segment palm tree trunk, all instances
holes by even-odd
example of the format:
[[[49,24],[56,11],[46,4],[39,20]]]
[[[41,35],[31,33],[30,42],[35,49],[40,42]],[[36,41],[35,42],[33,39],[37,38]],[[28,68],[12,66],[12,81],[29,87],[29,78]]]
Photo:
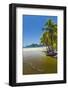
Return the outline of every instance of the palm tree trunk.
[[[51,44],[52,52],[54,50],[53,47],[53,32],[51,30]]]

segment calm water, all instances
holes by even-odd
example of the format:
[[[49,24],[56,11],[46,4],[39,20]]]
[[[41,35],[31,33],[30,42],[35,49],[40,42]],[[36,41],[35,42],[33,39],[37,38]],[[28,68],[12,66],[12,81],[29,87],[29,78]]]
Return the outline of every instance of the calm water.
[[[44,52],[40,51],[24,51],[23,54],[24,55],[23,60],[23,73],[24,75],[33,74],[46,74],[51,73],[49,74],[53,73],[57,73],[57,59],[54,57],[46,56],[46,54]]]

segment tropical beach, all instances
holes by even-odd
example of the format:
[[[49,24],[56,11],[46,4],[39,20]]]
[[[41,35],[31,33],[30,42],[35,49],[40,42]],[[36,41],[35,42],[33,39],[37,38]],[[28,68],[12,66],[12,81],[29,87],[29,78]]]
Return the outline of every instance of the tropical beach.
[[[58,55],[57,50],[57,16],[41,16],[37,15],[39,16],[33,15],[24,15],[23,20],[24,18],[24,24],[23,39],[22,55],[23,59],[22,57],[23,62],[22,73],[24,75],[42,74],[52,74],[57,73],[57,53]]]

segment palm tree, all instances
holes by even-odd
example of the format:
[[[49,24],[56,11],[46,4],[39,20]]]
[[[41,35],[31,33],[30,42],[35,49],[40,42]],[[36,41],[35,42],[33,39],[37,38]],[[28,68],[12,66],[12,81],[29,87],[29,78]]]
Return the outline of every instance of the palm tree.
[[[43,43],[48,46],[48,49],[51,49],[53,52],[55,48],[57,51],[57,24],[56,24],[50,19],[45,23],[43,28],[44,32],[40,40],[41,40],[42,45]]]
[[[54,24],[53,30],[54,28],[53,33],[53,46],[56,50],[57,52],[57,24]]]
[[[55,25],[50,18],[47,22],[48,23],[45,23],[43,30],[48,31],[49,32],[49,36],[51,40],[51,44],[50,44],[52,51],[53,49],[53,45],[54,35]]]
[[[51,41],[49,37],[49,32],[47,30],[46,33],[45,31],[40,39],[40,43],[45,46],[48,46],[48,50],[51,42]]]

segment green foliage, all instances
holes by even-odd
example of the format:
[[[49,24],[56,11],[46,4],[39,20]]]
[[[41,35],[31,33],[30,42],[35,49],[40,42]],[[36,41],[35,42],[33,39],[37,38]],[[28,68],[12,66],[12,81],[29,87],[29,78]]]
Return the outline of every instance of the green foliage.
[[[50,19],[44,24],[43,31],[44,31],[40,39],[40,43],[49,47],[51,47],[52,50],[55,50],[53,49],[57,50],[57,24],[56,24]]]

